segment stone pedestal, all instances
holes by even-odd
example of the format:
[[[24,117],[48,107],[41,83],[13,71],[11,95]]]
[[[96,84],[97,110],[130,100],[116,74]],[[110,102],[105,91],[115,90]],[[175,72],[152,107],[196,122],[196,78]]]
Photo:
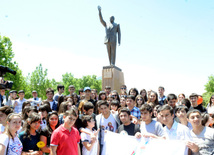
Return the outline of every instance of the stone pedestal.
[[[111,86],[111,90],[117,90],[118,93],[120,93],[120,89],[121,85],[125,84],[124,79],[124,75],[121,69],[115,66],[104,66],[102,72],[102,90],[106,89],[105,88],[105,86]]]

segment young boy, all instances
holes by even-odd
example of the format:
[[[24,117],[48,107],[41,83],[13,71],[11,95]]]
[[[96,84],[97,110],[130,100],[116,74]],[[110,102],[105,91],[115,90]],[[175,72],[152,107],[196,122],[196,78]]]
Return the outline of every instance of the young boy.
[[[17,113],[21,113],[22,109],[22,105],[24,101],[25,103],[26,99],[23,97],[25,96],[25,92],[22,90],[21,89],[18,93],[19,99],[15,101],[13,106],[14,108],[14,112]]]
[[[54,90],[52,88],[48,88],[46,91],[47,100],[50,104],[51,109],[57,111],[57,103],[53,98],[54,94]]]
[[[83,146],[82,151],[82,155],[98,155],[99,153],[99,145],[97,136],[96,132],[97,131],[92,128],[95,126],[95,121],[91,115],[84,115],[82,118],[82,122],[85,130],[89,133],[96,135],[96,137],[95,138],[91,138],[90,134],[82,133],[81,134],[81,138]]]
[[[143,104],[140,109],[141,113],[141,117],[142,121],[140,129],[141,129],[141,132],[145,137],[160,138],[160,137],[165,138],[165,133],[161,124],[161,123],[156,121],[152,119],[152,111],[153,111],[152,107],[148,104]]]
[[[81,154],[79,144],[80,140],[80,136],[78,130],[75,128],[73,126],[77,118],[77,115],[74,109],[72,109],[65,112],[63,117],[64,121],[64,123],[55,130],[54,131],[52,134],[51,139],[51,155],[65,155],[70,154],[75,155],[79,155]]]
[[[135,107],[135,96],[131,95],[129,95],[128,97],[127,95],[126,102],[127,106],[131,113],[131,115],[135,117],[139,120],[141,115],[139,108]]]
[[[134,136],[135,135],[138,133],[140,134],[140,130],[139,125],[135,124],[131,122],[130,110],[127,108],[122,108],[119,113],[119,116],[122,123],[123,124],[119,126],[118,129],[118,133],[128,135]]]

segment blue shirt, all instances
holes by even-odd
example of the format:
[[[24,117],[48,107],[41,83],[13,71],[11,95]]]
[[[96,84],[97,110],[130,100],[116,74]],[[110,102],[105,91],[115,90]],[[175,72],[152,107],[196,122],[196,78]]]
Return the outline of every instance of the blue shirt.
[[[134,107],[130,112],[132,113],[130,114],[134,116],[138,119],[140,119],[141,115],[141,113],[139,109],[140,108]]]

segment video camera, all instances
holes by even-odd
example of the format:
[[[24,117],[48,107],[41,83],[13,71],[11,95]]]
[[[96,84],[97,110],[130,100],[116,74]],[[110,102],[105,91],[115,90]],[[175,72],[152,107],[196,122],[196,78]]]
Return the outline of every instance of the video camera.
[[[15,75],[16,75],[16,71],[13,70],[9,68],[2,65],[0,65],[0,89],[11,89],[13,84],[13,81],[4,81],[4,78],[3,77],[7,72],[12,74]]]

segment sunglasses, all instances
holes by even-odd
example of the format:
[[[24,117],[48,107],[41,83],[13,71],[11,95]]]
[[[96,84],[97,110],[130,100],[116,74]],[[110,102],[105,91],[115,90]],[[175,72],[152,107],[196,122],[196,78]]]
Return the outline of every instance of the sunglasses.
[[[124,88],[120,88],[126,90],[125,86]]]

